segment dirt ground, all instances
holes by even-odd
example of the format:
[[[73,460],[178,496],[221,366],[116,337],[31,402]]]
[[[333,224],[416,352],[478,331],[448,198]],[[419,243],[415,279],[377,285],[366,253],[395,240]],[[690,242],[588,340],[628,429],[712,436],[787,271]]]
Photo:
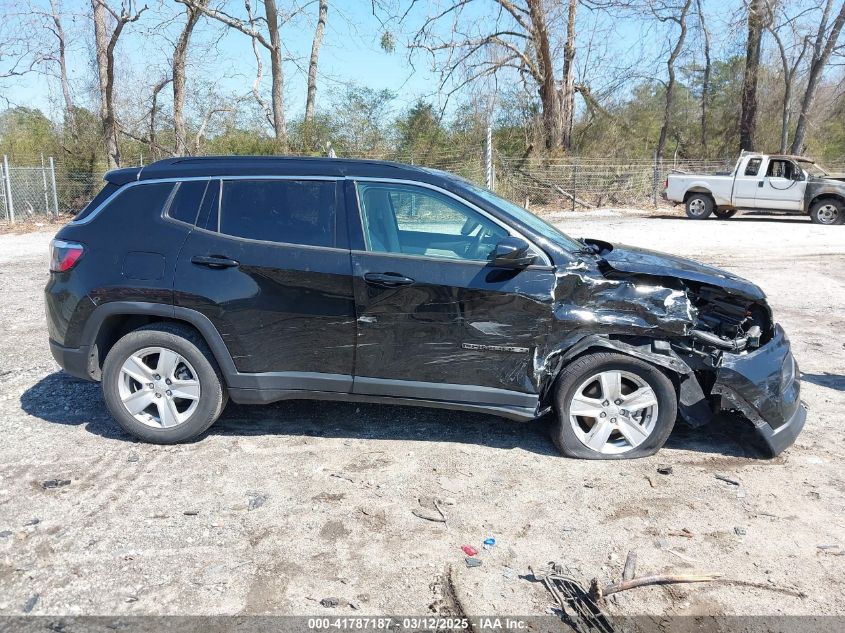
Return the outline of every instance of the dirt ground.
[[[49,355],[41,291],[46,280],[48,232],[0,236],[0,379],[0,614],[429,614],[461,604],[468,614],[544,614],[553,603],[541,584],[530,581],[530,570],[558,560],[580,578],[619,579],[627,551],[637,549],[639,573],[714,571],[749,584],[712,584],[641,588],[616,595],[607,606],[612,614],[845,614],[845,341],[841,332],[845,301],[845,227],[816,227],[804,218],[739,216],[729,221],[688,221],[675,212],[646,213],[601,211],[553,216],[567,232],[678,253],[726,268],[761,284],[792,341],[803,375],[803,397],[809,405],[808,424],[794,447],[774,460],[761,459],[745,429],[729,419],[693,432],[679,424],[666,447],[654,458],[608,464],[559,458],[547,436],[547,422],[518,423],[486,415],[398,407],[300,401],[261,407],[230,406],[208,435],[190,446],[162,447],[137,443],[115,428],[105,409],[98,386],[63,375]],[[496,537],[496,546],[479,554],[484,565],[467,569],[460,545],[480,546],[486,537]],[[430,522],[411,513],[436,498],[447,523]],[[337,608],[320,606],[325,597],[339,598]],[[672,465],[672,475],[657,474],[658,465]],[[42,484],[56,479],[70,482],[54,489]],[[725,474],[739,486],[715,478]]]

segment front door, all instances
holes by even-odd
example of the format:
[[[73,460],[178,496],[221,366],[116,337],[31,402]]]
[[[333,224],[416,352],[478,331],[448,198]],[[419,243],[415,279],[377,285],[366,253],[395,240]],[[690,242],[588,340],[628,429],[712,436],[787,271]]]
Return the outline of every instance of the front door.
[[[756,207],[762,209],[801,211],[804,206],[804,196],[807,182],[803,180],[803,175],[795,163],[786,159],[770,159],[766,168],[765,176],[760,180],[760,185],[757,190]]]
[[[284,179],[253,179],[211,180],[196,224],[181,252],[176,273],[175,304],[201,312],[213,323],[228,348],[238,372],[243,374],[240,387],[276,389],[306,389],[347,392],[351,387],[354,356],[355,316],[349,251],[346,247],[345,225],[337,227],[338,216],[343,214],[342,185],[334,180]]]
[[[352,244],[362,237],[362,249],[353,249],[352,256],[358,331],[353,392],[531,408],[537,404],[537,388],[532,379],[533,353],[550,326],[554,271],[538,251],[539,264],[515,272],[491,267],[487,257],[493,248],[510,231],[488,216],[449,193],[422,185],[360,180],[349,197],[358,203],[361,221],[349,224],[362,235],[352,235]]]

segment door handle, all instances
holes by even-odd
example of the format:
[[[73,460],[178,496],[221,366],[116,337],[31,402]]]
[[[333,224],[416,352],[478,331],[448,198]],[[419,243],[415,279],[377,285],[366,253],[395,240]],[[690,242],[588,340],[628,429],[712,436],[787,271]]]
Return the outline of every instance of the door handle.
[[[364,276],[365,281],[371,285],[389,288],[413,284],[415,280],[397,273],[366,273]]]
[[[222,256],[204,256],[196,255],[191,258],[191,263],[215,269],[230,268],[239,266],[239,262],[236,260]]]
[[[758,188],[762,188],[764,186],[764,182],[765,181],[761,180],[759,181],[758,182]]]

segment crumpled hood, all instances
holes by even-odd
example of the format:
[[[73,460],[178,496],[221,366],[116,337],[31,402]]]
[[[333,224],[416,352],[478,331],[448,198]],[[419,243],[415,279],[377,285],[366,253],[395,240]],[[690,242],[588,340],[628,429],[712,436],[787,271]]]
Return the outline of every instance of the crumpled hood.
[[[617,271],[665,277],[673,277],[723,288],[727,293],[741,295],[751,300],[760,301],[765,300],[765,294],[758,286],[743,278],[723,270],[688,259],[672,255],[631,246],[610,243],[599,240],[587,239],[585,241],[602,249],[598,255],[609,266]]]

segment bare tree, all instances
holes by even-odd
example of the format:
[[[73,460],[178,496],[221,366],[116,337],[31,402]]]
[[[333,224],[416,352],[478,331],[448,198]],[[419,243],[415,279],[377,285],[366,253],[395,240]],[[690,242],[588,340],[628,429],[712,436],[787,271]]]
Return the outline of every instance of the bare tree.
[[[781,24],[775,25],[775,8],[773,0],[767,0],[767,10],[769,14],[767,29],[773,37],[778,48],[781,62],[784,91],[781,114],[781,130],[779,152],[784,153],[788,150],[789,132],[791,120],[793,93],[796,75],[810,44],[810,39],[797,33],[795,24],[797,16],[785,19]],[[791,30],[793,43],[785,43],[782,31],[787,28]],[[795,49],[798,53],[794,54]]]
[[[696,9],[704,41],[703,51],[705,60],[702,79],[701,98],[701,115],[700,119],[701,135],[700,140],[703,152],[706,154],[707,148],[707,117],[708,111],[711,73],[712,73],[711,51],[710,34],[702,7],[702,0],[696,0]]]
[[[540,96],[544,143],[548,149],[564,148],[564,131],[572,127],[573,108],[568,107],[571,95],[578,89],[572,78],[574,71],[575,2],[569,2],[571,25],[569,30],[566,74],[562,89],[558,89],[555,73],[556,62],[553,52],[553,33],[550,26],[558,23],[557,4],[544,0],[489,0],[492,7],[490,19],[478,20],[477,14],[463,15],[471,0],[450,0],[445,7],[426,19],[416,32],[410,45],[411,51],[424,50],[430,55],[440,74],[440,87],[448,97],[479,80],[496,77],[503,72],[515,73]],[[444,39],[437,29],[447,22],[448,36]],[[562,98],[568,103],[562,107]]]
[[[64,103],[64,128],[72,133],[75,133],[74,112],[74,104],[67,69],[67,41],[62,21],[62,8],[60,0],[49,0],[50,10],[46,26],[56,39],[56,53],[49,58],[57,65]]]
[[[676,81],[675,64],[682,52],[687,33],[687,18],[692,0],[686,0],[682,7],[661,4],[651,8],[657,20],[664,22],[674,22],[679,28],[678,37],[670,52],[667,62],[668,79],[665,90],[665,100],[663,120],[656,149],[656,157],[658,161],[662,159],[669,130],[672,124],[672,118]]]
[[[566,39],[564,48],[563,77],[560,95],[562,128],[562,146],[566,151],[570,151],[572,147],[572,138],[575,110],[575,60],[576,48],[575,44],[576,32],[576,16],[578,0],[569,0],[567,16],[567,26]]]
[[[758,99],[757,94],[758,78],[761,55],[762,34],[765,27],[766,11],[765,0],[750,0],[748,5],[746,53],[745,68],[741,97],[740,136],[740,150],[753,150],[756,131]]]
[[[92,0],[95,36],[95,49],[100,91],[100,115],[103,127],[103,137],[107,153],[109,168],[118,168],[121,163],[120,150],[118,144],[118,126],[115,114],[114,101],[114,51],[120,36],[127,24],[138,20],[147,7],[136,10],[134,0],[122,0],[119,12],[113,9],[103,0]],[[110,25],[109,16],[113,19],[114,25]]]
[[[791,148],[792,154],[799,154],[803,152],[805,135],[807,130],[808,120],[822,76],[836,45],[845,22],[845,1],[840,8],[831,26],[830,19],[834,0],[826,0],[823,12],[813,44],[809,70],[806,87],[801,103],[801,107]]]
[[[317,86],[317,76],[318,60],[324,32],[327,20],[328,6],[328,0],[319,0],[318,19],[312,43],[311,53],[309,63],[308,73],[307,94],[304,119],[306,126],[309,126],[313,121],[315,110]]]
[[[287,135],[284,101],[284,76],[279,17],[276,0],[263,0],[264,10],[264,22],[266,26],[266,34],[258,29],[258,20],[253,17],[250,0],[245,0],[244,4],[247,11],[248,19],[243,20],[218,9],[210,8],[207,3],[200,0],[176,0],[179,2],[193,8],[210,17],[250,37],[257,55],[258,45],[263,47],[269,52],[271,63],[271,105],[270,109],[275,138],[281,148],[286,147]],[[254,91],[261,106],[265,107],[256,87]],[[260,80],[261,70],[259,58],[258,74]]]
[[[201,11],[192,5],[186,5],[186,20],[175,47],[172,62],[173,115],[175,142],[174,154],[181,157],[187,153],[187,134],[184,110],[185,104],[186,74],[187,55],[190,42],[194,29],[201,15]],[[209,0],[197,0],[197,5],[206,6]]]

